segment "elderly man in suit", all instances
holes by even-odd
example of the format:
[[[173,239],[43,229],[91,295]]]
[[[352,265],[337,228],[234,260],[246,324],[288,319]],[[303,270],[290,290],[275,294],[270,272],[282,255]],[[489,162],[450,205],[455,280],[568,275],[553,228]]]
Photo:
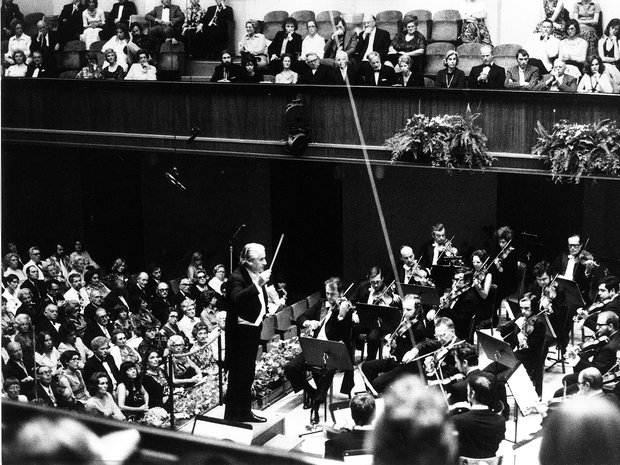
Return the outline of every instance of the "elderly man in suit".
[[[327,84],[329,79],[329,73],[332,68],[326,65],[320,63],[320,60],[316,53],[311,52],[306,54],[305,65],[301,65],[302,70],[300,70],[298,83],[303,84]]]
[[[517,65],[509,69],[506,74],[504,85],[507,89],[530,90],[537,84],[539,76],[539,68],[529,65],[529,55],[527,51],[523,49],[519,49],[516,54]]]
[[[363,18],[363,22],[364,30],[358,33],[358,41],[355,52],[353,57],[359,62],[369,62],[369,57],[368,56],[370,52],[377,52],[380,56],[381,63],[385,61],[387,57],[390,44],[390,36],[388,31],[380,29],[376,27],[375,16],[366,13]]]
[[[370,64],[370,68],[363,69],[364,83],[368,86],[392,86],[395,82],[396,78],[394,69],[388,66],[383,66],[382,63],[380,53],[372,51],[368,55],[368,61]]]
[[[223,50],[227,48],[229,39],[228,28],[229,23],[234,21],[233,9],[225,4],[225,0],[215,0],[215,5],[208,7],[198,26],[197,32],[203,31],[205,42],[205,50],[207,54],[207,59],[215,59],[219,58]]]
[[[55,70],[57,66],[57,54],[60,50],[60,45],[58,33],[50,30],[47,24],[43,19],[37,22],[38,33],[37,36],[32,38],[31,51],[40,50],[43,56],[43,63],[50,69]],[[37,262],[37,266],[41,266],[42,262]]]
[[[108,378],[108,392],[112,395],[120,379],[120,374],[113,357],[110,353],[110,339],[103,336],[98,336],[92,340],[91,345],[94,355],[87,360],[83,372],[84,379],[89,379],[94,373],[101,372],[105,373]]]
[[[543,75],[538,84],[532,89],[534,90],[568,92],[576,92],[578,81],[577,79],[565,73],[566,69],[566,63],[560,59],[556,59],[554,63],[553,69],[550,74]]]
[[[345,51],[341,50],[336,53],[336,58],[337,68],[329,71],[328,80],[331,85],[346,85],[347,81],[351,85],[361,85],[363,82],[360,74],[358,68],[351,64],[350,64],[348,55]]]
[[[468,86],[472,89],[503,89],[506,75],[504,68],[497,65],[493,62],[493,47],[485,45],[480,48],[482,63],[483,64],[472,67],[470,72]]]
[[[162,5],[154,7],[152,11],[145,15],[145,19],[151,23],[151,27],[149,31],[149,35],[160,44],[166,41],[170,41],[175,45],[180,38],[182,26],[185,16],[180,7],[176,5],[172,5],[170,0],[162,0]]]

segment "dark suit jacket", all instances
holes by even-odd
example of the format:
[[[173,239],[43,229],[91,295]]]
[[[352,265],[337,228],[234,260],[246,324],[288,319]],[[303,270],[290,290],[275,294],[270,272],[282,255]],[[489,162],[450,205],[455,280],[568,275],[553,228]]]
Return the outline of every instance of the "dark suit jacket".
[[[356,47],[359,39],[357,34],[355,34],[347,40],[346,33],[343,39],[343,49],[347,54],[351,58],[355,53]],[[335,59],[335,58],[340,46],[339,41],[335,40],[330,37],[326,44],[324,48],[324,58],[328,58]]]
[[[302,45],[302,37],[297,33],[295,31],[292,35],[292,40],[287,43],[286,47],[285,52],[293,55],[294,60],[298,60],[297,59],[301,53]],[[272,55],[281,56],[281,50],[283,41],[287,38],[285,31],[278,31],[274,39],[268,48],[268,54],[270,60]]]
[[[37,78],[50,78],[57,77],[57,73],[55,71],[44,65],[41,65]],[[31,62],[28,66],[28,68],[26,73],[26,77],[33,77],[34,72],[36,68],[35,64]]]
[[[44,297],[46,293],[45,290],[45,285],[43,281],[37,280],[33,282],[29,278],[20,285],[20,289],[26,288],[30,290],[32,294],[32,300],[35,305],[39,303]]]
[[[321,64],[318,68],[314,74],[313,74],[311,69],[304,63],[299,73],[298,84],[328,84],[329,80],[329,74],[332,69],[331,67]]]
[[[506,75],[504,86],[508,89],[521,89],[530,90],[537,84],[539,76],[539,72],[538,68],[530,65],[527,65],[524,71],[525,79],[529,84],[523,89],[519,83],[519,66],[515,66],[507,70]]]
[[[591,363],[582,358],[573,371],[577,373],[583,369],[592,366],[598,369],[603,374],[607,372],[615,364],[616,358],[616,351],[620,350],[620,331],[618,331],[610,337],[610,341],[596,352]]]
[[[577,283],[586,303],[590,302],[592,297],[590,288],[593,280],[593,275],[587,276],[585,275],[586,267],[579,262],[574,265],[572,279]],[[568,262],[568,255],[565,253],[561,253],[553,262],[550,267],[551,273],[555,274],[559,273],[563,275],[566,270]]]
[[[52,322],[47,317],[43,315],[36,323],[37,332],[43,331],[49,333],[52,338],[54,347],[57,348],[61,341],[58,331]]]
[[[452,417],[456,429],[459,434],[458,438],[459,442],[459,450],[458,455],[474,458],[486,458],[495,456],[500,443],[504,439],[505,431],[505,419],[500,415],[487,410],[472,410]]]
[[[103,336],[107,337],[103,331],[97,323],[93,322],[88,322],[85,331],[83,338],[82,338],[85,345],[90,348],[92,340],[96,337]],[[111,338],[114,327],[110,322],[107,326],[107,329]]]
[[[396,73],[395,78],[393,84],[397,84],[401,86],[412,87],[425,87],[424,78],[422,74],[412,73],[406,85],[405,86],[402,73]]]
[[[487,81],[478,81],[478,78],[486,65],[479,65],[472,68],[470,72],[468,86],[472,89],[503,89],[506,77],[505,69],[493,63],[488,74]]]
[[[72,40],[78,40],[79,36],[83,31],[83,25],[82,12],[87,8],[80,3],[79,3],[75,12],[73,12],[73,4],[70,3],[63,6],[58,22],[58,31],[61,38],[61,43],[63,44]]]
[[[235,63],[231,63],[231,64],[228,68],[228,80],[232,82],[238,82],[241,75],[241,67]],[[215,67],[214,74],[212,75],[211,82],[217,82],[224,78],[224,66],[221,64]]]
[[[577,92],[578,79],[564,73],[563,83],[558,86],[559,90],[565,92]],[[548,82],[553,76],[550,74],[545,74],[540,78],[539,83],[532,89],[539,91],[547,91],[551,89]]]
[[[21,381],[28,376],[34,378],[34,368],[32,364],[27,364],[24,360],[23,363],[26,368],[25,370],[15,362],[10,359],[7,362],[2,364],[2,368],[3,378],[5,381],[9,378],[13,377],[18,379],[20,382],[22,392],[25,393],[29,392],[33,387],[35,381],[23,382]]]
[[[90,378],[94,373],[103,372],[108,379],[108,392],[113,395],[113,384],[109,377],[108,373],[103,365],[103,361],[94,355],[86,361],[83,372],[84,383],[88,384]],[[111,354],[105,360],[108,364],[113,375],[117,383],[121,381],[120,373]]]
[[[239,317],[247,321],[253,322],[257,319],[261,311],[261,304],[259,298],[258,289],[253,283],[248,271],[245,267],[239,266],[231,275],[227,283],[226,294],[230,304],[226,319],[226,326],[227,330],[237,328]],[[262,289],[265,303],[269,301],[264,286]]]
[[[449,402],[451,406],[459,402],[465,402],[468,400],[467,393],[467,385],[469,380],[482,376],[487,378],[491,381],[493,381],[493,376],[479,369],[473,369],[468,372],[465,378],[462,379],[445,386],[445,392],[450,393]]]
[[[435,80],[435,87],[440,88],[466,88],[467,80],[463,71],[457,68],[454,70],[453,76],[449,77],[446,68],[439,70]]]
[[[31,401],[38,397],[38,402],[48,407],[56,407],[54,401],[43,388],[39,382],[37,381],[34,388],[27,393],[27,398]]]
[[[616,313],[616,315],[620,316],[620,297],[616,296],[613,300],[609,301],[603,308],[603,311],[611,311],[615,313]]]
[[[182,25],[185,18],[184,14],[179,6],[172,4],[170,6],[170,21],[174,28],[181,28]],[[146,20],[153,23],[156,19],[161,21],[162,17],[163,6],[156,6],[153,10],[145,15]]]
[[[347,77],[350,85],[362,85],[363,81],[362,77],[359,72],[358,68],[354,66],[349,63],[347,67]],[[330,84],[335,85],[345,85],[340,68],[330,70],[328,79]]]
[[[129,306],[125,305],[125,304],[113,290],[104,299],[103,306],[108,312],[112,312],[116,305],[121,305],[125,306],[129,311],[132,304],[130,297],[126,294],[122,295]]]
[[[343,461],[344,452],[350,450],[358,450],[364,448],[365,441],[370,432],[371,431],[354,429],[350,431],[344,431],[333,438],[325,442],[325,453],[324,458],[327,459]]]
[[[379,71],[378,82],[375,77],[375,70],[371,68],[364,70],[364,84],[368,86],[392,86],[396,80],[396,76],[393,68],[386,66],[382,66]]]
[[[378,28],[376,30],[374,40],[371,50],[380,53],[382,63],[386,60],[389,47],[391,42],[389,32]],[[370,36],[369,34],[365,39],[363,36],[363,31],[358,34],[358,41],[355,52],[355,56],[360,62],[364,60],[366,51],[368,49]]]
[[[161,296],[156,296],[153,301],[151,305],[153,315],[159,320],[162,325],[163,325],[167,322],[169,313],[169,309],[174,307],[175,305],[173,298],[169,297],[164,300]]]
[[[234,21],[234,16],[233,9],[227,5],[225,9],[218,14],[215,26],[211,26],[211,28],[216,29],[216,33],[222,41],[228,40],[228,27],[227,23]],[[206,14],[202,18],[200,22],[207,28],[216,13],[217,5],[211,5],[206,10]]]
[[[131,15],[137,15],[137,9],[135,4],[131,1],[126,0],[121,6],[124,6],[120,21],[120,22],[126,26],[129,26],[129,20]],[[106,20],[106,29],[114,29],[116,25],[115,21],[118,15],[118,12],[121,4],[118,2],[113,5],[113,6]]]
[[[22,13],[21,13],[17,4],[7,4],[3,3],[1,7],[1,16],[0,14],[2,28],[9,28],[13,20],[23,21],[24,17]]]

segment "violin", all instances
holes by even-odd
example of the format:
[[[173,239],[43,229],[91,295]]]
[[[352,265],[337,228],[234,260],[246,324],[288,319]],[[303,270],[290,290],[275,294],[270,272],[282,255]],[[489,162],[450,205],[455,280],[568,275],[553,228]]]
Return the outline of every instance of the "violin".
[[[437,259],[437,263],[442,257],[451,258],[456,256],[458,251],[452,244],[454,237],[453,235],[452,238],[446,241],[442,244],[439,244],[440,253]]]
[[[574,316],[573,319],[574,322],[579,322],[586,319],[591,316],[597,314],[601,312],[603,307],[606,305],[607,301],[595,301],[586,309],[581,308],[577,310],[577,315]]]
[[[390,285],[385,287],[383,291],[380,294],[373,298],[373,305],[383,305],[388,306],[393,303],[395,299],[394,290],[395,280]]]
[[[601,265],[594,260],[594,255],[584,249],[583,248],[579,254],[578,253],[577,259],[579,263],[587,268],[592,269],[597,268]]]
[[[515,248],[509,245],[512,241],[512,238],[502,249],[494,260],[493,263],[495,263],[496,267],[499,272],[503,272],[502,265],[503,261],[508,257],[511,252],[515,250]]]
[[[423,360],[425,371],[427,376],[431,376],[436,373],[445,358],[452,348],[466,341],[456,341],[440,348],[435,351],[425,355],[424,362]]]
[[[421,285],[430,286],[434,286],[434,283],[428,274],[428,272],[419,266],[419,261],[416,261],[414,266],[410,269],[405,271],[405,276],[408,282],[412,280],[417,283]]]
[[[619,380],[620,378],[620,362],[616,362],[616,364],[609,369],[603,376],[603,384],[606,384],[615,382]]]
[[[553,313],[552,304],[557,296],[557,289],[558,285],[557,278],[557,274],[553,279],[542,291],[541,295],[539,308],[547,313]]]
[[[566,348],[566,355],[569,365],[575,366],[580,358],[587,358],[593,355],[602,347],[609,343],[609,336],[602,336],[598,338],[589,340],[577,346],[569,344]]]

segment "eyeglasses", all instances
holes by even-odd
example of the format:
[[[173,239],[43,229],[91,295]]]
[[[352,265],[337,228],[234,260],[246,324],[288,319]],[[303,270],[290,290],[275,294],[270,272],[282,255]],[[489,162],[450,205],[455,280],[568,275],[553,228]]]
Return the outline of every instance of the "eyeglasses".
[[[597,327],[606,326],[610,325],[607,323],[598,323],[597,321],[596,326]]]
[[[528,311],[532,308],[528,307],[524,307],[520,306],[520,310],[524,311]]]
[[[581,244],[580,243],[576,244],[570,244],[569,242],[568,247],[571,248],[577,248],[581,246]]]

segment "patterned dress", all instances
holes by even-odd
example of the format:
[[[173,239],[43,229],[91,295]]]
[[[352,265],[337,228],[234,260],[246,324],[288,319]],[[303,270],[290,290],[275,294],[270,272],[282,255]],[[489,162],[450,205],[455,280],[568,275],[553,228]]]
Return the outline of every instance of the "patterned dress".
[[[486,11],[477,2],[471,3],[465,2],[461,7],[461,15],[464,17],[472,17],[476,19],[472,20],[463,20],[461,39],[463,43],[477,43],[492,46],[492,42],[489,31],[486,25]]]
[[[566,38],[565,28],[568,17],[568,13],[564,8],[555,20],[554,25],[554,30],[553,35],[560,40]],[[544,20],[552,17],[558,4],[558,0],[543,0],[543,8],[545,16]],[[534,33],[538,34],[542,32],[542,25],[543,21],[541,20],[535,27]]]

